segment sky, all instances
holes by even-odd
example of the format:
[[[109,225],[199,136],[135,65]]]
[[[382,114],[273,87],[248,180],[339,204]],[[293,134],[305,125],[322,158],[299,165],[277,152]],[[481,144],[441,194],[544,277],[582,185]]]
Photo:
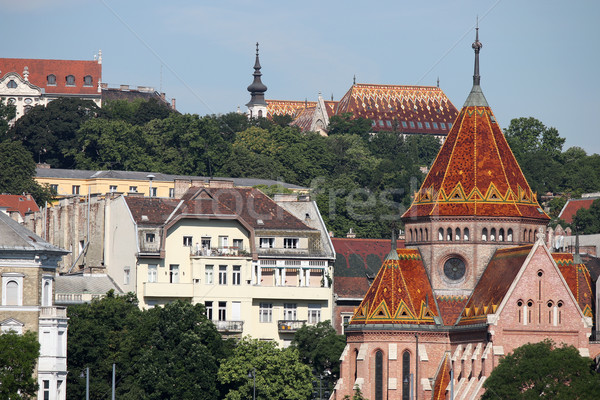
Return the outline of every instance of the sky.
[[[426,2],[394,0],[342,1],[180,0],[0,0],[4,16],[0,31],[3,41],[2,57],[89,60],[101,49],[103,58],[102,80],[113,88],[125,83],[131,86],[150,86],[176,100],[179,112],[203,115],[227,113],[240,109],[245,112],[250,96],[246,89],[252,80],[256,41],[260,43],[260,58],[267,99],[288,100],[316,100],[320,91],[324,98],[338,100],[350,89],[354,75],[357,83],[435,86],[438,78],[442,89],[458,109],[462,106],[472,86],[475,23],[479,17],[480,40],[483,44],[480,57],[481,87],[502,128],[507,128],[512,118],[535,117],[550,127],[555,127],[566,140],[563,150],[573,146],[583,147],[589,154],[600,153],[600,126],[596,118],[600,113],[600,80],[598,76],[600,61],[600,2],[593,0],[566,1],[562,0],[431,0]]]

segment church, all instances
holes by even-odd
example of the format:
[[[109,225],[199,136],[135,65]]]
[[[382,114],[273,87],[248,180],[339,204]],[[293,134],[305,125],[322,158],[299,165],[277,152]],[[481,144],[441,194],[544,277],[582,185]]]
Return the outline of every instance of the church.
[[[595,306],[593,285],[589,272],[578,256],[568,253],[552,253],[545,244],[546,226],[550,219],[541,207],[524,176],[481,89],[479,70],[479,54],[482,46],[477,32],[473,47],[475,55],[473,86],[411,206],[402,216],[406,235],[405,248],[396,249],[394,244],[345,330],[347,343],[341,358],[340,377],[330,398],[340,400],[359,387],[365,397],[372,400],[447,399],[478,399],[484,392],[483,384],[500,360],[521,345],[546,339],[576,347],[581,355],[594,358],[600,354],[600,341],[595,341],[594,320]]]

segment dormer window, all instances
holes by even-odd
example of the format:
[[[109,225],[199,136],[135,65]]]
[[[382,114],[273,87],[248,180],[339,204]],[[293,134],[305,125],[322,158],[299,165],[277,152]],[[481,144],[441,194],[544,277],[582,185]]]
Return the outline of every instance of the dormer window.
[[[74,75],[70,75],[66,76],[66,86],[75,86],[75,79]]]
[[[91,75],[88,75],[84,77],[84,86],[89,87],[93,85],[93,80]]]
[[[55,86],[56,84],[56,76],[53,74],[51,74],[47,76],[47,85]]]
[[[7,87],[10,89],[14,89],[17,88],[17,82],[16,84],[15,80],[11,80],[7,83]]]

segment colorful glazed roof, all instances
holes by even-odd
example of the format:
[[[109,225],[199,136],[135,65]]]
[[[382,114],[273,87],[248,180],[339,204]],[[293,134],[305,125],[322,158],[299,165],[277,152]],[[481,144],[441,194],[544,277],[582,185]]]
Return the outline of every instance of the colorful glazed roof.
[[[97,61],[65,60],[32,59],[0,58],[0,71],[3,76],[10,72],[14,72],[23,77],[23,71],[27,66],[29,74],[28,78],[29,82],[39,87],[44,89],[46,93],[67,94],[90,94],[101,95],[98,91],[98,85],[101,80],[102,65]],[[75,78],[75,85],[66,85],[66,77],[72,74]],[[56,84],[52,85],[48,84],[48,75],[54,75],[56,79]],[[92,85],[84,85],[84,77],[88,75],[92,77]]]
[[[267,118],[271,118],[275,115],[289,115],[296,118],[303,109],[317,106],[316,105],[316,102],[300,101],[276,100],[266,100],[267,104]]]
[[[593,317],[593,312],[594,300],[592,286],[592,280],[588,268],[582,263],[575,263],[573,254],[569,253],[553,253],[552,256],[569,287],[584,315],[589,317]]]
[[[454,325],[464,308],[470,296],[460,295],[439,295],[441,296],[436,296],[436,300],[438,308],[440,312],[442,319],[444,325]]]
[[[338,103],[334,114],[352,113],[355,118],[364,118],[373,120],[373,131],[389,131],[396,130],[407,133],[446,135],[449,131],[457,115],[458,111],[439,87],[392,85],[354,84]]]
[[[301,131],[305,132],[310,130],[312,125],[313,120],[316,109],[316,106],[311,106],[313,107],[304,108],[298,111],[293,122],[290,124],[293,126],[297,126]]]
[[[405,219],[432,216],[463,216],[524,217],[538,219],[544,221],[549,219],[537,202],[536,195],[530,188],[489,106],[473,105],[468,104],[487,104],[480,91],[472,91],[440,151],[420,189],[415,195],[414,202],[402,217]],[[484,100],[478,102],[472,100],[478,96]]]
[[[451,377],[451,364],[450,353],[446,352],[443,357],[438,368],[433,387],[432,400],[446,400],[446,393]]]
[[[350,324],[410,324],[435,325],[434,317],[439,315],[430,282],[424,267],[420,252],[414,249],[398,249],[395,256],[391,251],[386,259],[360,305],[355,311]]]
[[[569,224],[573,222],[573,218],[579,209],[584,208],[589,209],[594,201],[600,199],[597,197],[592,198],[572,199],[569,199],[559,214],[558,218],[562,219]]]
[[[497,250],[492,259],[486,268],[461,314],[459,325],[467,325],[487,322],[487,315],[495,313],[534,245],[524,245]]]

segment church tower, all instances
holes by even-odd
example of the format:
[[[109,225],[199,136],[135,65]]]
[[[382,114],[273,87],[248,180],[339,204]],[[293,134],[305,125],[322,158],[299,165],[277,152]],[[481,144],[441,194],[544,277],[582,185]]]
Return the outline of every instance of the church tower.
[[[254,66],[254,74],[253,72],[254,80],[247,88],[251,95],[251,99],[246,105],[249,111],[249,118],[267,117],[267,104],[264,98],[264,94],[267,90],[267,87],[262,83],[261,79],[262,73],[260,72],[261,68],[259,57],[259,43],[256,43],[256,58]]]
[[[468,295],[473,289],[485,267],[498,248],[513,245],[530,244],[536,241],[538,233],[542,232],[550,219],[539,205],[508,144],[481,89],[479,70],[479,55],[482,45],[478,38],[478,27],[476,37],[472,45],[475,55],[473,86],[456,120],[420,189],[414,196],[413,204],[402,217],[406,228],[406,246],[419,249],[436,295]]]

